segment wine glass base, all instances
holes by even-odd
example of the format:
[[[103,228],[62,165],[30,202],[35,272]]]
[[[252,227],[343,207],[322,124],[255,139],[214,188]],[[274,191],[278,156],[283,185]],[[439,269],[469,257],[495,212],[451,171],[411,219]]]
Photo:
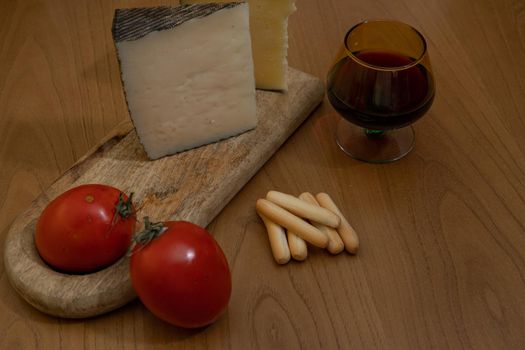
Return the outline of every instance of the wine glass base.
[[[338,124],[336,134],[336,140],[339,147],[348,155],[358,160],[371,163],[389,163],[401,159],[413,149],[415,142],[415,133],[412,126],[384,131],[368,131],[345,120],[341,119]]]

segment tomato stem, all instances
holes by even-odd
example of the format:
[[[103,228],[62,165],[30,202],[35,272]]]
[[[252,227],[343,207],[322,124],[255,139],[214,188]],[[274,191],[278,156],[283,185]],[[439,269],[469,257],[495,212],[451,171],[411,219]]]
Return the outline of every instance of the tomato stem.
[[[144,221],[145,227],[143,231],[136,235],[133,239],[134,243],[144,246],[159,236],[164,232],[166,228],[162,222],[150,222],[149,217],[145,216]]]
[[[124,199],[124,194],[121,192],[119,195],[119,199],[115,207],[115,216],[113,222],[114,220],[115,223],[119,216],[124,219],[126,219],[131,216],[135,216],[135,212],[133,207],[132,198],[134,194],[135,193],[131,192],[127,200]]]

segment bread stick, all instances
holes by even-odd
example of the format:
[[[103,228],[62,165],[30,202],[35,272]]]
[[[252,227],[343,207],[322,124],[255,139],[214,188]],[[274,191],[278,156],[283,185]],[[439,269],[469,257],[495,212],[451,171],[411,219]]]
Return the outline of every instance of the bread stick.
[[[256,203],[256,209],[258,213],[263,215],[277,224],[284,227],[311,244],[321,248],[326,248],[328,243],[328,237],[316,228],[305,221],[266,199],[258,199]]]
[[[265,225],[267,230],[268,235],[272,253],[276,262],[279,264],[285,264],[289,262],[290,258],[290,252],[287,241],[285,231],[283,228],[270,220],[263,215],[259,214]]]
[[[298,261],[302,261],[306,259],[307,257],[307,246],[305,241],[301,238],[292,232],[288,230],[287,229],[287,233],[288,243],[291,255],[294,259]]]
[[[359,239],[355,231],[335,204],[329,195],[325,193],[320,193],[315,196],[321,206],[335,213],[339,216],[341,220],[341,224],[337,231],[341,237],[344,243],[345,249],[350,253],[355,254],[359,247]]]
[[[332,254],[338,254],[342,252],[345,248],[344,244],[341,238],[335,229],[318,223],[312,222],[312,224],[322,232],[326,234],[328,238],[328,243],[327,250]],[[308,192],[300,194],[299,198],[304,201],[316,206],[320,207],[320,205],[312,194]]]
[[[316,206],[301,200],[291,195],[276,191],[269,191],[267,194],[266,199],[302,218],[328,226],[336,228],[340,225],[340,218],[334,213],[324,208]]]

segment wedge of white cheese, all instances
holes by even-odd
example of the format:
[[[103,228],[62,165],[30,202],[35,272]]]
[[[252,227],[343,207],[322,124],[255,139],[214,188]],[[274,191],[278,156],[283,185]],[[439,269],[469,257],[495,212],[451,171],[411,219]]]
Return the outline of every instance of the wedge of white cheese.
[[[123,9],[116,10],[113,25],[113,35],[119,58],[123,84],[129,111],[139,137],[149,158],[155,159],[236,135],[256,127],[257,123],[253,63],[250,38],[248,5],[241,3],[229,3],[167,7]]]
[[[252,47],[253,51],[256,83],[258,89],[279,90],[287,90],[287,85],[286,76],[288,65],[287,61],[288,41],[288,18],[291,13],[295,11],[295,0],[247,0],[250,7],[250,28],[252,39]],[[182,4],[199,3],[224,3],[232,0],[181,0]]]

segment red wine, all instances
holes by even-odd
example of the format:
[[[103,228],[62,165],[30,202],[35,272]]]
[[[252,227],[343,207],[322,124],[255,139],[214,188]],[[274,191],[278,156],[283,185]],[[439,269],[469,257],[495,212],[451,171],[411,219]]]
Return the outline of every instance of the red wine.
[[[419,64],[405,69],[392,69],[409,65],[414,62],[412,58],[391,52],[381,51],[363,51],[354,54],[358,59],[366,64],[358,63],[354,58],[346,57],[337,62],[328,75],[328,88],[327,95],[334,108],[345,118],[353,123],[368,129],[382,130],[402,127],[412,123],[423,115],[431,106],[434,96],[434,84],[432,75],[424,66]]]

